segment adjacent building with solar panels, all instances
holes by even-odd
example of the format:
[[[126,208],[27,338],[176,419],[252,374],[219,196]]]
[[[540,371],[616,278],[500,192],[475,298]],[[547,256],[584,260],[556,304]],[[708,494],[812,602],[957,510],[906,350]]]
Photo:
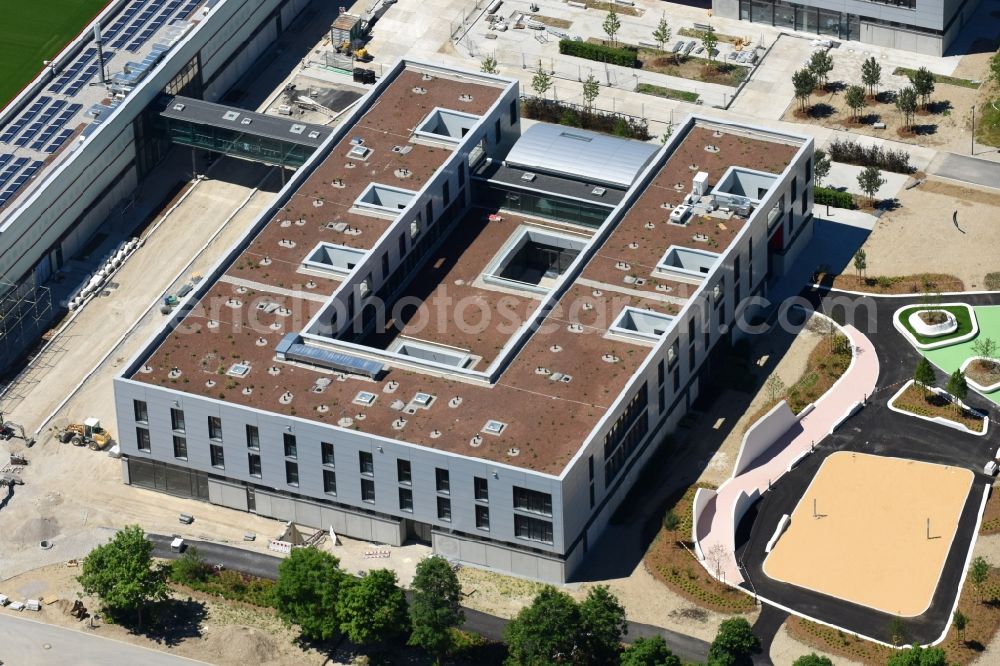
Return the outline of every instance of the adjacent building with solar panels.
[[[161,161],[171,143],[153,131],[163,92],[212,102],[219,100],[298,15],[310,0],[112,0],[95,20],[96,33],[88,28],[45,67],[38,77],[0,112],[0,375],[19,362],[65,309],[65,302],[53,302],[46,284],[92,241],[110,215],[124,210],[139,182]]]
[[[727,351],[762,308],[745,306],[750,297],[764,296],[812,235],[812,138],[702,117],[689,117],[663,147],[520,119],[517,81],[415,61],[399,61],[295,173],[272,206],[212,270],[114,381],[124,482],[380,543],[421,540],[449,559],[547,581],[569,581],[646,464],[717,374]]]

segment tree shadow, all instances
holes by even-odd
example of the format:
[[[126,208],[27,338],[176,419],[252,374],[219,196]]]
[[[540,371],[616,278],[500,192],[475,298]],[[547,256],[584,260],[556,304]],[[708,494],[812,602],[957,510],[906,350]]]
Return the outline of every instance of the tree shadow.
[[[188,639],[202,637],[201,626],[207,616],[206,605],[189,597],[185,599],[168,599],[154,604],[148,609],[143,618],[143,624],[139,626],[137,617],[130,617],[120,623],[131,633],[143,636],[157,643],[170,647],[176,646]]]
[[[877,203],[876,208],[884,212],[888,212],[896,210],[900,208],[901,204],[897,198],[893,198],[889,199],[883,199]]]
[[[808,110],[808,115],[812,118],[824,119],[832,116],[835,110],[830,104],[821,102],[811,106]]]
[[[950,100],[937,100],[929,103],[926,108],[927,112],[931,114],[941,114],[952,111],[954,108]]]
[[[875,95],[875,99],[878,103],[885,104],[894,104],[896,97],[896,92],[892,90],[882,90]]]
[[[837,80],[839,81],[831,81],[826,84],[825,89],[828,93],[833,94],[837,94],[845,90],[847,86],[846,82]]]
[[[963,646],[972,651],[977,652],[982,652],[985,650],[985,646],[980,642],[976,640],[966,640],[962,642]]]
[[[873,112],[874,113],[869,113],[859,116],[858,123],[868,125],[873,125],[881,120],[881,115]]]

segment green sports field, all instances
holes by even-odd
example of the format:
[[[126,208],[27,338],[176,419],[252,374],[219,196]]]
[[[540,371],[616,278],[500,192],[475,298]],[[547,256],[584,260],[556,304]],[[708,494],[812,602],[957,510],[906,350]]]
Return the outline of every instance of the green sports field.
[[[41,70],[43,61],[51,59],[93,19],[110,0],[23,0],[9,1],[3,0],[0,4],[2,15],[0,19],[0,109],[4,106]]]

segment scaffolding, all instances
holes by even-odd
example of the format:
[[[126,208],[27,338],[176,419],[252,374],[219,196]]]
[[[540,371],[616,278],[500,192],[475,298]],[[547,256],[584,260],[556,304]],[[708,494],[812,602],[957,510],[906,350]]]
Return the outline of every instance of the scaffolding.
[[[19,284],[0,281],[0,374],[4,374],[18,361],[24,358],[28,349],[37,342],[44,328],[48,326],[52,319],[52,298],[51,291],[47,286],[35,284],[33,277]]]

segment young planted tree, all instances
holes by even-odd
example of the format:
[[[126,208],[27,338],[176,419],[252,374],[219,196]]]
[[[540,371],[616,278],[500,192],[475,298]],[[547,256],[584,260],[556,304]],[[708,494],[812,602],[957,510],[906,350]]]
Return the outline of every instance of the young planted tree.
[[[275,588],[276,609],[280,617],[286,621],[298,625],[303,636],[311,640],[328,640],[336,636],[339,629],[339,618],[337,610],[338,597],[345,584],[346,574],[340,569],[337,557],[313,547],[294,549],[279,565],[278,578]]]
[[[507,625],[504,632],[511,661],[517,664],[546,664],[572,661],[576,647],[580,617],[579,607],[570,596],[550,586],[545,586],[535,597],[530,605],[522,609]]]
[[[997,353],[998,346],[996,341],[988,337],[979,337],[971,346],[974,355],[986,358],[995,358]]]
[[[967,381],[961,369],[956,369],[950,376],[946,388],[947,392],[956,399],[955,407],[960,414],[963,410],[963,406],[956,401],[964,401],[968,393],[968,386]]]
[[[580,657],[579,662],[595,666],[616,663],[620,651],[622,638],[627,632],[627,624],[624,609],[617,598],[611,594],[606,586],[598,586],[590,590],[585,600],[579,605],[580,623],[577,650]]]
[[[721,623],[717,634],[710,647],[708,655],[708,665],[713,666],[717,665],[740,666],[752,664],[752,654],[758,650],[760,646],[759,639],[755,636],[749,623],[744,618],[740,617],[725,620]]]
[[[875,195],[878,191],[886,182],[878,168],[873,166],[868,166],[859,174],[857,179],[861,190],[868,196],[870,205],[874,205],[875,201]]]
[[[797,71],[793,74],[792,81],[796,99],[798,99],[800,106],[800,110],[805,111],[807,103],[816,86],[816,78],[808,68],[804,68]]]
[[[655,636],[651,638],[639,638],[622,652],[620,659],[620,666],[682,666],[681,660],[671,652],[662,637]]]
[[[935,376],[933,368],[929,361],[926,357],[921,357],[914,371],[914,381],[919,384],[923,390],[926,397],[929,387],[935,383]]]
[[[829,52],[825,50],[819,50],[814,52],[811,56],[807,67],[821,85],[825,88],[828,83],[828,77],[834,66],[833,59]]]
[[[832,163],[829,157],[825,151],[821,149],[817,149],[814,153],[813,164],[813,176],[816,186],[822,186],[822,183],[829,174]]]
[[[131,525],[122,529],[107,543],[92,550],[83,561],[80,575],[77,579],[85,593],[98,596],[109,615],[120,621],[134,616],[138,626],[142,626],[143,611],[148,603],[167,599],[167,588],[165,570],[154,566],[151,557],[153,546],[139,525]]]
[[[621,24],[613,4],[609,8],[608,14],[603,22],[602,27],[604,31],[607,35],[612,46],[616,45],[616,36],[620,30]]]
[[[897,110],[903,115],[904,121],[904,127],[909,128],[913,127],[913,119],[918,106],[917,99],[917,94],[915,90],[911,85],[899,90],[896,96],[895,105]]]
[[[188,584],[202,582],[207,579],[209,572],[209,568],[202,557],[200,556],[196,547],[190,546],[185,551],[181,557],[171,563],[171,570],[170,575],[172,580],[184,584]]]
[[[895,646],[899,646],[907,643],[909,637],[909,633],[905,624],[900,617],[894,616],[889,624],[887,633],[890,643]]]
[[[600,84],[596,77],[591,72],[583,83],[583,90],[582,94],[586,109],[590,113],[593,109],[594,103],[600,93]]]
[[[785,383],[782,380],[777,374],[773,374],[765,381],[765,387],[768,397],[769,403],[775,403],[783,395],[786,389]]]
[[[538,65],[532,79],[531,86],[537,98],[544,98],[546,93],[552,85],[552,79],[549,73],[544,69],[540,59]]]
[[[935,89],[935,82],[934,75],[925,67],[921,67],[909,75],[910,82],[915,92],[921,99],[922,106],[926,109],[930,102],[930,98]]]
[[[654,41],[658,44],[661,51],[665,49],[665,45],[671,38],[672,32],[664,13],[652,33]]]
[[[495,74],[499,72],[497,59],[496,59],[495,55],[485,55],[481,61],[481,69],[482,73]]]
[[[853,260],[853,264],[859,279],[863,276],[867,268],[867,261],[866,252],[862,249],[859,248],[855,254]]]
[[[811,654],[802,656],[795,660],[792,666],[833,666],[832,662],[829,658],[811,653]]]
[[[970,581],[976,591],[978,600],[982,603],[983,597],[983,589],[989,577],[990,571],[990,566],[982,556],[978,556],[972,560],[970,565],[969,574]]]
[[[851,85],[845,90],[845,104],[851,109],[853,121],[859,118],[861,111],[865,106],[866,102],[865,97],[865,92],[863,86]]]
[[[868,89],[869,95],[874,97],[881,80],[881,67],[873,55],[862,62],[861,71],[861,76],[862,82]]]
[[[414,578],[411,585],[412,597],[409,609],[411,632],[408,645],[424,648],[439,660],[453,647],[453,636],[452,629],[461,625],[465,617],[460,605],[461,586],[453,569],[444,557],[432,556],[423,560],[417,565]]]
[[[340,630],[352,641],[356,643],[380,642],[397,638],[406,632],[408,627],[407,604],[403,590],[398,587],[395,572],[385,569],[369,571],[362,579],[341,586],[337,607],[337,612],[340,618]]]
[[[960,610],[956,609],[953,614],[952,619],[952,626],[958,634],[960,641],[964,643],[964,637],[966,628],[968,624],[968,618]]]
[[[702,33],[701,40],[701,45],[705,48],[709,60],[714,61],[716,50],[718,43],[718,37],[713,28],[710,27]]]

